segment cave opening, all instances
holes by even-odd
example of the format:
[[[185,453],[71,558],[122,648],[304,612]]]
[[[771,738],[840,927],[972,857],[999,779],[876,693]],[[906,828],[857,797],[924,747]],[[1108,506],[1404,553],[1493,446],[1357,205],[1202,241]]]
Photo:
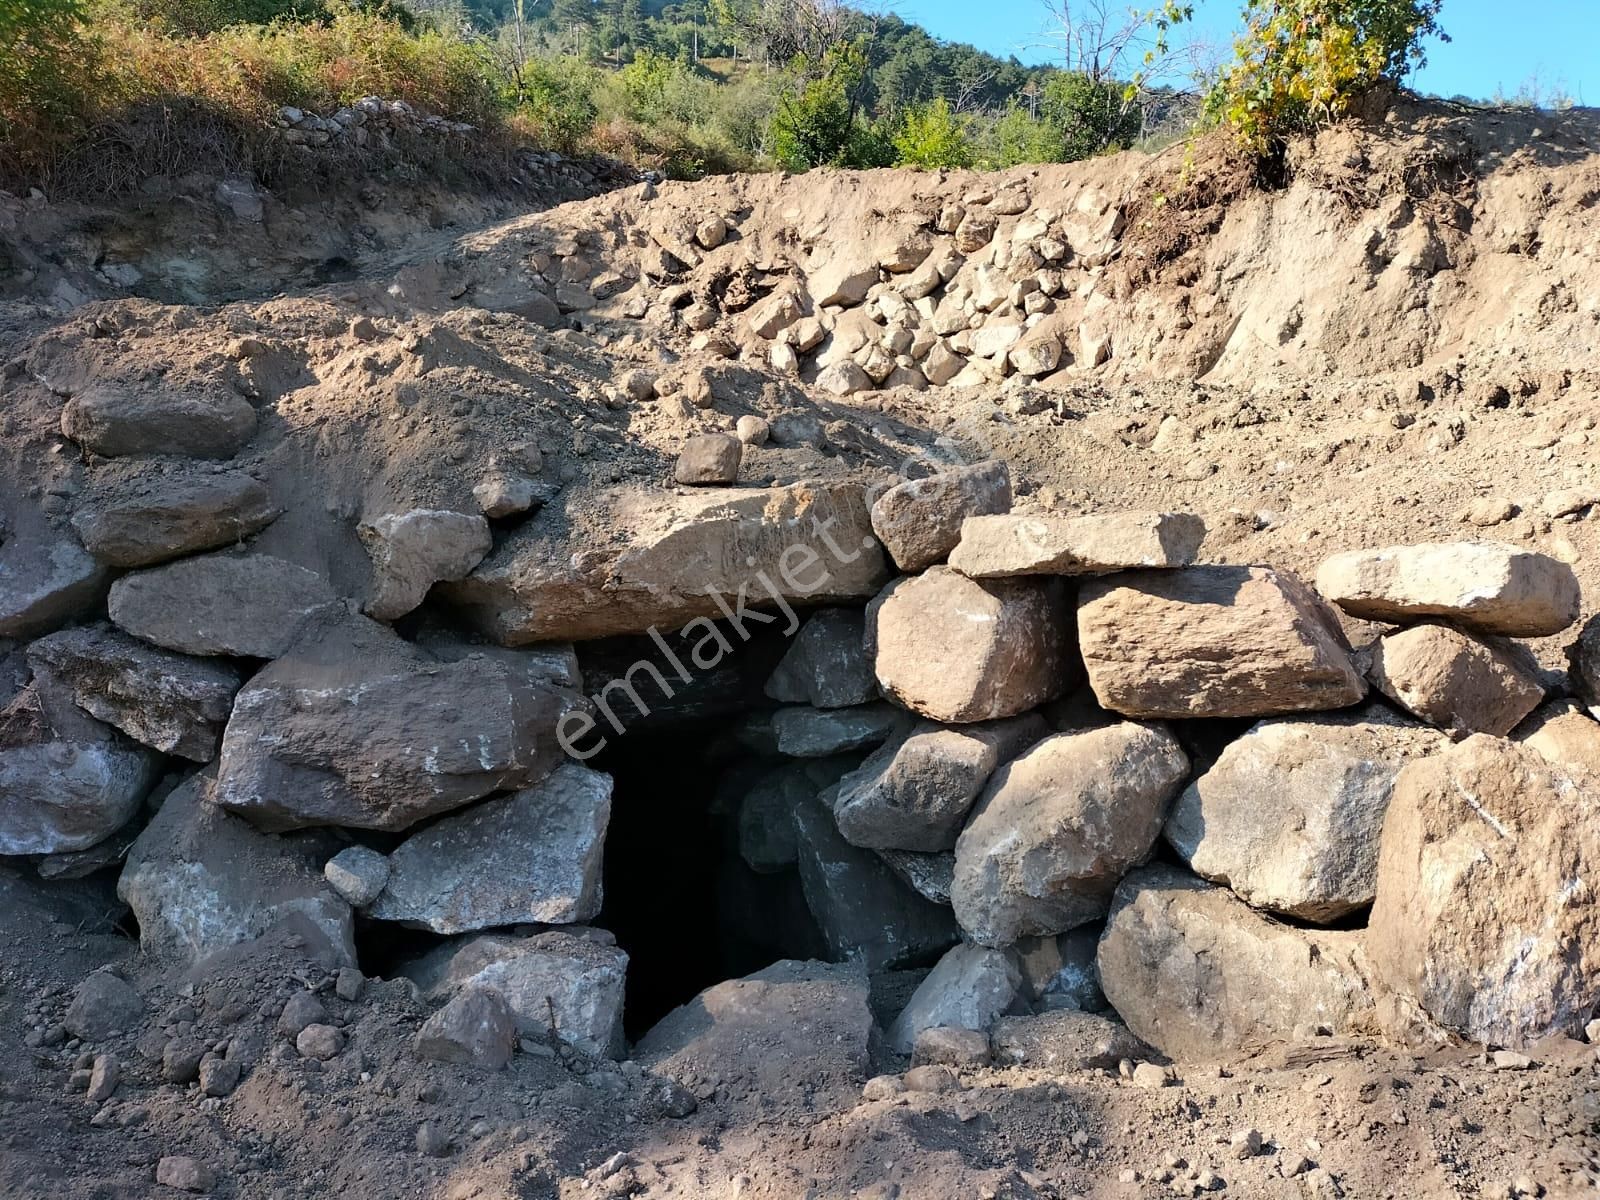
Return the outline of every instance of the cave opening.
[[[740,810],[743,797],[759,776],[750,762],[729,756],[726,720],[629,733],[615,739],[588,764],[613,776],[614,788],[604,856],[604,906],[595,924],[610,931],[629,956],[624,1017],[626,1036],[635,1041],[666,1014],[716,983],[750,974],[782,958],[820,958],[825,951],[794,866],[757,871],[740,851]]]

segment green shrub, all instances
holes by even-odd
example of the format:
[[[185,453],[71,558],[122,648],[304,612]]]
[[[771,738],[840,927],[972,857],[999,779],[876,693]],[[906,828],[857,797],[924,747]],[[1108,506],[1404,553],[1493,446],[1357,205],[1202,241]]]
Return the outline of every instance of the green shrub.
[[[1425,62],[1424,40],[1443,35],[1437,23],[1442,0],[1245,0],[1245,32],[1236,40],[1234,61],[1225,68],[1208,98],[1207,115],[1231,127],[1249,148],[1261,153],[1287,134],[1336,117],[1359,95],[1382,78],[1398,81]]]
[[[579,59],[566,57],[531,61],[524,72],[525,99],[518,113],[531,125],[536,138],[562,152],[572,152],[587,138],[595,126],[599,111],[594,98],[598,85],[598,73]]]
[[[780,166],[797,173],[824,165],[857,167],[883,165],[892,161],[893,148],[886,136],[862,120],[860,92],[867,78],[867,61],[863,45],[854,43],[833,45],[816,66],[800,57],[793,68],[798,84],[780,97],[772,118],[769,151]]]
[[[1123,86],[1096,80],[1083,73],[1066,72],[1051,77],[1044,85],[1040,108],[1041,119],[1050,129],[1048,145],[1055,161],[1077,161],[1110,151],[1130,147],[1139,137],[1142,113]]]
[[[98,57],[83,28],[84,9],[80,0],[3,0],[0,4],[0,165],[9,173],[27,172],[52,153],[55,146],[76,132],[84,116],[88,95],[95,89]]]
[[[972,166],[973,153],[963,121],[951,110],[949,104],[941,97],[925,105],[907,109],[900,129],[893,140],[898,164],[922,169],[959,168]]]

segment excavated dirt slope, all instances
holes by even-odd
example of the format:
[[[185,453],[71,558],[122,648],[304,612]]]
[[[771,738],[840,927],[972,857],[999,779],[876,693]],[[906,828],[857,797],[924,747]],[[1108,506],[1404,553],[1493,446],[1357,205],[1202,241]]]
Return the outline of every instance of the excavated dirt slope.
[[[364,254],[341,281],[311,285],[327,230],[243,226],[235,261],[226,217],[205,214],[205,252],[175,255],[173,226],[0,206],[6,263],[31,265],[0,289],[0,700],[21,693],[25,645],[53,629],[103,620],[117,566],[91,562],[79,544],[91,516],[221,475],[258,481],[277,515],[233,540],[318,575],[329,593],[371,613],[383,582],[363,529],[382,515],[420,509],[489,514],[494,547],[395,620],[409,642],[532,641],[546,609],[517,614],[526,546],[560,546],[561,638],[604,637],[629,624],[608,607],[635,548],[693,493],[673,482],[674,461],[693,435],[741,432],[740,488],[874,484],[992,458],[1008,463],[1019,512],[1187,511],[1207,521],[1201,560],[1314,572],[1330,553],[1398,544],[1489,538],[1570,563],[1583,589],[1582,621],[1600,605],[1600,116],[1470,112],[1404,102],[1378,126],[1341,125],[1291,149],[1287,185],[1268,189],[1209,146],[1000,173],[817,172],[629,187],[457,235],[437,229]],[[429,1008],[393,967],[432,942],[358,928],[359,989],[315,937],[286,929],[194,965],[145,948],[113,889],[128,842],[154,803],[124,832],[81,855],[21,855],[0,861],[0,1195],[135,1197],[202,1191],[225,1197],[786,1197],[1483,1196],[1592,1194],[1600,1103],[1593,1046],[1561,1038],[1500,1059],[1455,1038],[1302,1034],[1171,1069],[1155,1088],[1122,1077],[1115,1063],[978,1067],[861,1093],[866,1077],[906,1067],[881,1042],[918,977],[873,980],[871,1034],[848,981],[773,993],[790,1020],[724,1027],[709,1066],[640,1046],[623,1062],[533,1038],[501,1072],[415,1059],[412,1041]],[[143,996],[144,1016],[89,1039],[62,1027],[79,982],[108,963]],[[315,990],[342,1049],[324,1060],[277,1032],[288,999]],[[167,443],[126,445],[82,415],[108,393],[151,409]],[[180,1047],[247,1064],[235,1090],[192,1083]],[[1532,644],[1558,693],[1572,630]],[[109,1100],[85,1099],[99,1055],[118,1062]],[[340,843],[311,830],[292,845],[319,863]],[[243,674],[280,653],[252,646],[227,652]],[[737,724],[739,701],[689,714],[698,722]],[[248,624],[262,597],[224,595]],[[579,649],[586,670],[629,654]],[[643,904],[672,918],[673,885]],[[102,270],[108,245],[133,273]],[[31,717],[8,707],[2,736]],[[255,289],[251,265],[281,272]]]

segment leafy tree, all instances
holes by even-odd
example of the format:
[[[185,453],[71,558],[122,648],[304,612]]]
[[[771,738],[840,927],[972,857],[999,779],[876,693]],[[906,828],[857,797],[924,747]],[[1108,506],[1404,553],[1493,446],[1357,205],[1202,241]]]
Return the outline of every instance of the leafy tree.
[[[960,168],[972,166],[973,152],[962,121],[951,109],[947,101],[941,97],[925,105],[907,110],[900,130],[893,139],[897,164],[923,169]]]
[[[1125,87],[1076,72],[1054,74],[1043,86],[1040,107],[1042,121],[1052,129],[1048,139],[1056,161],[1076,161],[1113,150],[1130,147],[1140,134],[1143,116],[1137,107],[1129,103]]]
[[[599,112],[593,98],[598,80],[594,70],[577,58],[537,59],[528,64],[524,77],[525,99],[521,108],[549,145],[563,152],[574,151],[593,128]]]
[[[861,159],[879,157],[881,153],[858,125],[861,89],[866,77],[866,55],[860,43],[830,47],[816,69],[802,57],[792,67],[800,82],[797,90],[781,98],[772,119],[771,153],[786,170],[801,171],[824,165],[867,166]]]
[[[1245,32],[1236,40],[1234,60],[1224,71],[1207,99],[1207,114],[1232,127],[1247,146],[1262,153],[1290,132],[1339,116],[1356,97],[1383,78],[1398,82],[1427,60],[1423,44],[1430,36],[1445,38],[1438,21],[1442,0],[1245,0]]]

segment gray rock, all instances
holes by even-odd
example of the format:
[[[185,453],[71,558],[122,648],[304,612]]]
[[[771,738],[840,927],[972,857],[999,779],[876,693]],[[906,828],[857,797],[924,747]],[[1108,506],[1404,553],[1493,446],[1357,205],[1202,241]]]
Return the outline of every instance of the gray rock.
[[[988,1034],[976,1030],[953,1028],[934,1028],[924,1030],[917,1035],[911,1053],[913,1066],[942,1065],[960,1068],[988,1065],[992,1056]]]
[[[920,1033],[933,1028],[957,1028],[987,1032],[998,1016],[1012,1010],[1019,1003],[1021,975],[1011,953],[963,943],[948,951],[919,986],[889,1031],[889,1043],[900,1054],[910,1054]]]
[[[313,930],[326,944],[332,965],[354,964],[353,922],[349,905],[326,883],[320,867],[325,853],[318,838],[302,836],[281,837],[259,832],[243,820],[213,807],[205,795],[211,779],[204,774],[195,776],[172,792],[130,849],[117,886],[117,895],[135,911],[144,952],[191,962],[259,936],[286,922]]]
[[[814,802],[821,792],[835,784],[854,762],[850,756],[834,759],[814,759],[791,763],[762,775],[739,801],[738,832],[741,858],[758,873],[772,873],[795,865],[798,853],[794,814],[802,804]]]
[[[429,1000],[439,1002],[467,989],[488,988],[500,994],[509,1006],[519,1036],[544,1040],[555,1038],[593,1055],[619,1058],[625,1050],[622,1023],[627,955],[595,930],[555,930],[527,936],[479,934],[452,941],[401,969]]]
[[[1548,760],[1573,772],[1587,772],[1600,778],[1600,723],[1587,714],[1575,701],[1556,701],[1543,706],[1517,727],[1512,737],[1536,750]]]
[[[146,387],[116,383],[97,383],[76,394],[64,407],[61,420],[62,434],[91,452],[107,457],[138,455],[173,455],[202,458],[228,458],[244,446],[255,433],[257,418],[254,408],[242,397],[230,391],[184,392],[158,384]]]
[[[675,463],[674,480],[678,483],[688,485],[727,485],[737,482],[743,453],[743,444],[737,436],[714,433],[691,437],[685,443]]]
[[[942,906],[950,906],[956,857],[952,851],[930,853],[888,849],[875,852],[896,876],[924,898]]]
[[[1079,517],[1012,514],[969,517],[962,525],[960,541],[950,555],[950,566],[966,575],[982,578],[1040,574],[1070,576],[1099,575],[1136,568],[1177,568],[1191,565],[1207,532],[1203,518],[1189,513],[1135,512],[1098,514]]]
[[[1121,875],[1147,857],[1164,821],[1169,803],[1186,779],[1190,762],[1174,738],[1159,727],[1125,724],[1047,738],[996,772],[957,843],[952,905],[965,933],[983,946],[1007,946],[1022,936],[1060,933],[1103,916]]]
[[[69,690],[45,671],[36,669],[33,681],[0,709],[0,855],[53,854],[87,849],[110,837],[131,820],[159,773],[159,756],[83,713],[72,701]]]
[[[792,757],[819,758],[880,744],[908,724],[910,719],[903,711],[887,704],[877,703],[842,709],[822,710],[798,706],[781,708],[772,716],[772,727],[779,752]]]
[[[664,1018],[635,1046],[635,1059],[656,1073],[692,1088],[703,1086],[707,1077],[718,1081],[718,1092],[736,1099],[763,1097],[781,1104],[804,1096],[808,1103],[851,1103],[858,1095],[868,1069],[873,1026],[866,969],[859,963],[837,964],[784,960],[746,977],[717,984]]]
[[[561,759],[556,727],[579,698],[565,686],[571,675],[570,656],[484,654],[474,657],[432,656],[371,621],[341,613],[308,627],[294,649],[257,674],[238,695],[220,752],[216,803],[268,829],[331,825],[396,831],[496,792],[529,786],[548,774]]]
[[[879,684],[893,700],[922,715],[941,722],[968,723],[1017,715],[1062,694],[1072,682],[1070,628],[1059,581],[1039,579],[975,581],[942,566],[896,581],[867,607],[867,639]]]
[[[811,615],[795,636],[792,644],[765,685],[765,695],[781,703],[804,704],[821,709],[845,708],[870,702],[879,696],[872,664],[864,649],[865,620],[860,610],[824,609]]]
[[[851,846],[839,835],[830,812],[818,800],[803,804],[795,811],[800,876],[805,896],[832,959],[862,962],[871,971],[923,961],[955,942],[959,936],[949,910],[929,902],[904,885],[874,853]]]
[[[54,633],[28,646],[28,659],[37,667],[46,668],[68,688],[76,704],[94,717],[117,728],[147,746],[197,762],[212,760],[244,674],[238,667],[163,651],[113,629],[84,627]]]
[[[435,582],[462,580],[488,553],[493,543],[487,521],[483,515],[426,509],[384,515],[359,526],[357,532],[372,562],[372,582],[364,610],[378,620],[395,620],[417,608]]]
[[[1393,547],[1337,554],[1322,562],[1315,580],[1319,592],[1354,616],[1376,621],[1405,622],[1429,617],[1440,618],[1482,634],[1537,638],[1557,634],[1578,619],[1581,603],[1579,583],[1571,567],[1551,557],[1508,544],[1465,542]]]
[[[202,551],[238,543],[271,523],[279,515],[265,486],[243,471],[212,472],[201,470],[172,475],[141,475],[115,486],[89,492],[71,519],[86,548],[100,561],[119,567],[143,567]]]
[[[1600,713],[1600,614],[1587,622],[1568,652],[1574,689],[1591,708],[1592,712]],[[3,623],[0,623],[0,633],[4,632]]]
[[[363,908],[372,903],[383,890],[389,880],[390,868],[388,856],[364,846],[354,845],[345,848],[324,864],[323,874],[330,886],[347,902],[354,907]]]
[[[1146,718],[1251,717],[1348,707],[1362,700],[1366,690],[1334,613],[1294,575],[1262,567],[1206,566],[1170,571],[1137,571],[1085,582],[1080,592],[1078,612],[1079,644],[1094,692],[1103,707],[1128,716]]]
[[[112,621],[128,633],[167,649],[189,654],[273,658],[284,655],[309,617],[336,604],[336,595],[320,575],[277,558],[259,554],[237,555],[221,553],[186,559],[126,575],[110,588],[109,610]]]
[[[1062,1073],[1086,1070],[1115,1070],[1122,1060],[1148,1057],[1151,1050],[1121,1023],[1096,1014],[1066,1009],[1059,1009],[1035,1015],[1005,1016],[996,1021],[991,1034],[996,1059],[1007,1064],[1023,1065]]]
[[[1231,1058],[1245,1047],[1290,1039],[1297,1028],[1325,1026],[1337,1034],[1352,1034],[1371,1018],[1374,999],[1360,967],[1361,934],[1291,928],[1260,914],[1227,891],[1173,868],[1158,866],[1132,872],[1119,884],[1098,953],[1098,970],[1106,996],[1134,1034],[1173,1059],[1203,1061]]]
[[[946,470],[891,487],[875,500],[871,511],[872,529],[902,571],[916,572],[943,561],[959,543],[963,521],[972,517],[1010,512],[1013,497],[1008,468],[999,460]]]
[[[1180,796],[1165,827],[1166,839],[1198,875],[1228,886],[1251,905],[1305,920],[1328,923],[1371,904],[1376,886],[1379,837],[1395,779],[1406,762],[1441,751],[1450,743],[1441,733],[1406,722],[1376,705],[1348,716],[1274,720],[1260,723],[1225,749],[1215,764]]]
[[[62,1021],[63,1026],[70,1035],[89,1042],[99,1042],[117,1033],[128,1034],[138,1029],[145,1015],[145,1005],[138,993],[129,983],[109,971],[101,970],[89,975],[77,987]]]
[[[496,991],[486,988],[470,988],[457,995],[425,1022],[415,1041],[415,1052],[419,1058],[492,1070],[502,1069],[509,1063],[516,1046],[515,1019],[504,998]]]
[[[389,884],[367,911],[373,919],[404,922],[448,934],[522,923],[561,924],[585,921],[599,913],[602,898],[601,863],[605,833],[610,814],[612,786],[611,777],[568,763],[540,783],[442,819],[401,844],[391,853]]]
[[[110,571],[70,538],[25,536],[13,532],[0,545],[0,637],[24,637],[46,632],[93,610],[104,596],[111,580]]]
[[[953,849],[963,822],[994,769],[1046,735],[1050,729],[1042,717],[1032,713],[1015,719],[951,728],[924,721],[873,754],[860,768],[840,780],[833,811],[841,833],[853,845],[873,849],[896,849],[929,852]]]
[[[1408,712],[1440,728],[1460,734],[1485,733],[1504,737],[1537,708],[1546,695],[1535,658],[1524,647],[1497,639],[1479,639],[1444,625],[1426,624],[1387,634],[1366,651],[1367,673],[1376,687]]]
[[[1020,939],[1014,947],[1024,979],[1024,991],[1031,1002],[1053,1009],[1060,1008],[1094,1012],[1104,1008],[1107,1003],[1100,987],[1095,963],[1100,933],[1100,927],[1090,925],[1060,935]]]

